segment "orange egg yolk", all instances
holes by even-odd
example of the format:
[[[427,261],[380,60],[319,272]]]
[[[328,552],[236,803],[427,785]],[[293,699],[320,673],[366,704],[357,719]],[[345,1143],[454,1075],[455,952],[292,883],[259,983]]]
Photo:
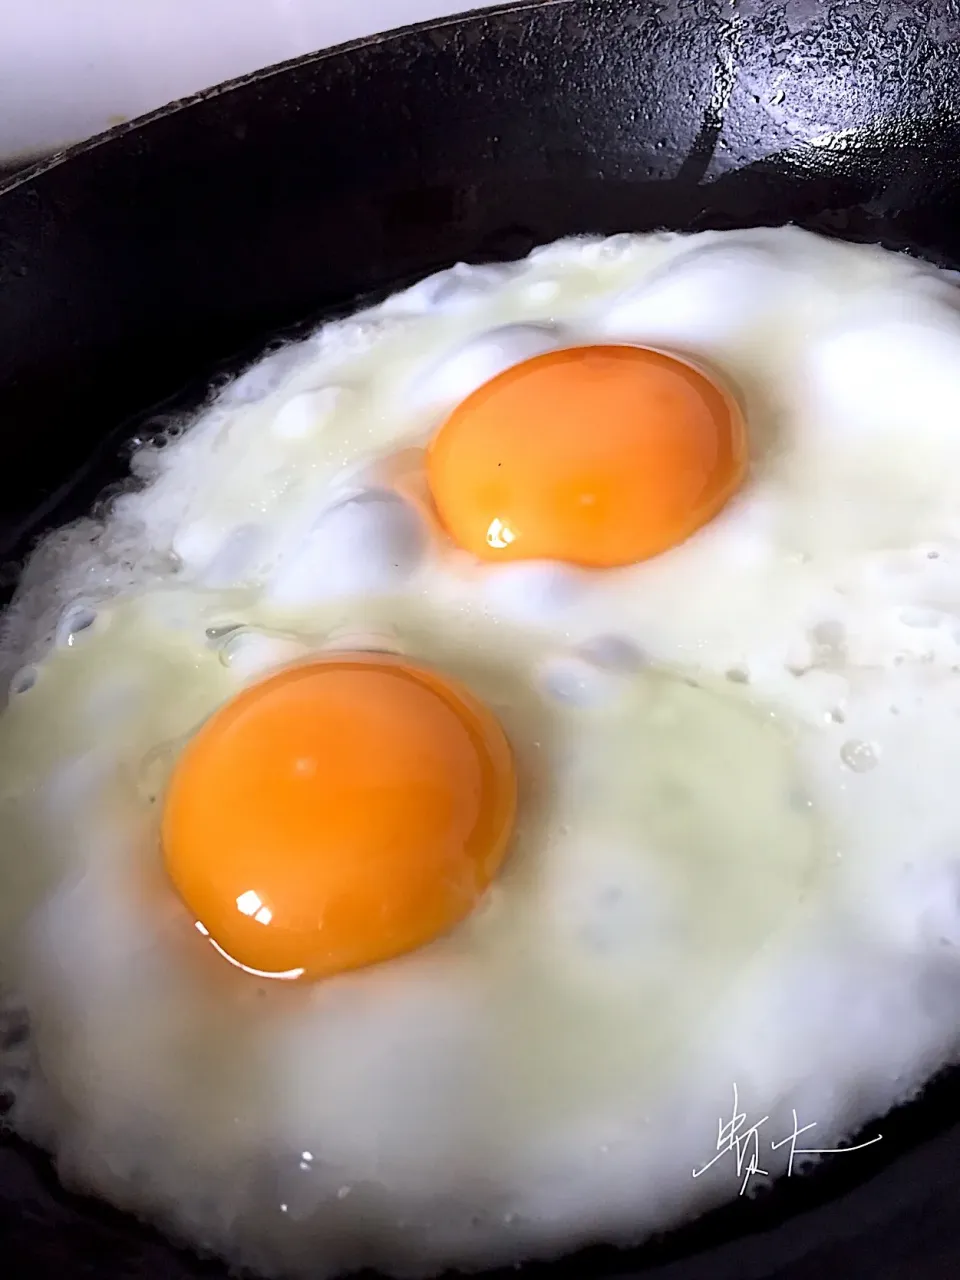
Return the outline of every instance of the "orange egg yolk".
[[[500,866],[511,834],[516,806],[516,782],[511,750],[497,719],[467,690],[437,674],[381,654],[340,654],[287,669],[242,691],[204,723],[180,756],[168,787],[162,825],[163,854],[172,882],[204,932],[229,959],[261,974],[288,978],[328,976],[401,955],[446,933],[475,907]]]
[[[482,558],[500,560],[546,558],[597,568],[635,563],[678,545],[715,516],[741,484],[747,467],[747,438],[742,414],[734,398],[701,370],[671,355],[640,347],[609,345],[563,349],[529,359],[496,376],[465,399],[441,426],[428,451],[428,481],[440,520],[456,543]]]

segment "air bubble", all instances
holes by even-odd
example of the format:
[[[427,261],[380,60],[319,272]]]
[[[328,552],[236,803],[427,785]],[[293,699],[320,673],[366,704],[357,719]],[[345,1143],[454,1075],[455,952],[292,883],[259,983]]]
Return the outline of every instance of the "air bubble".
[[[353,624],[346,624],[333,629],[329,632],[323,645],[324,651],[352,652],[352,651],[400,654],[404,653],[404,648],[395,629],[387,625],[366,628]]]
[[[295,395],[285,402],[276,413],[272,425],[273,434],[282,439],[291,440],[305,439],[326,423],[337,409],[345,395],[345,389],[335,384]]]
[[[938,611],[933,609],[914,607],[901,609],[899,616],[901,622],[906,628],[917,629],[938,629],[943,621],[943,615]]]
[[[844,764],[855,773],[863,773],[868,772],[875,768],[879,761],[879,749],[873,744],[860,740],[853,739],[844,743],[840,751],[840,757]]]
[[[571,653],[559,653],[547,658],[540,666],[538,673],[539,683],[546,694],[558,702],[577,708],[594,708],[609,702],[623,690],[625,681],[634,668],[633,663],[640,661],[637,654],[625,665],[627,654],[619,654],[620,661],[614,661],[614,653],[608,653],[609,664],[588,657],[585,650]]]
[[[565,661],[554,661],[544,673],[544,686],[548,694],[558,701],[575,706],[590,705],[595,696],[595,691],[591,687],[594,671],[589,663],[572,658]]]
[[[219,647],[227,640],[244,629],[242,624],[234,623],[206,627],[205,636],[209,644],[214,647]]]
[[[555,349],[564,343],[561,333],[548,321],[501,326],[473,336],[442,356],[414,379],[407,393],[422,413],[429,413],[460,402],[482,385],[512,366]]]
[[[644,655],[638,647],[626,638],[614,634],[595,637],[581,645],[579,651],[584,658],[599,668],[610,671],[627,673],[635,671],[644,665],[645,661]]]
[[[411,577],[419,566],[425,547],[425,530],[418,512],[398,495],[387,490],[368,489],[341,500],[321,514],[314,527],[273,576],[267,590],[270,600],[285,607],[312,604],[339,596],[359,597],[395,590],[398,583]]]
[[[202,580],[207,587],[226,587],[235,585],[254,573],[254,561],[264,542],[264,530],[256,524],[247,523],[236,527],[225,537],[203,570]]]
[[[536,305],[553,301],[560,294],[560,286],[555,280],[543,280],[530,285],[527,290],[527,301]]]
[[[35,686],[38,676],[36,669],[32,666],[28,666],[15,673],[11,679],[9,689],[11,696],[19,695],[27,692]]]
[[[529,621],[538,624],[550,618],[559,619],[578,597],[583,579],[573,566],[552,562],[528,560],[502,564],[484,571],[481,581],[484,590],[486,607],[490,609],[490,620],[497,626],[499,615],[517,621]]]
[[[93,608],[83,605],[74,605],[65,611],[58,626],[56,636],[56,643],[60,646],[72,647],[76,642],[78,635],[92,626],[98,616]]]
[[[308,653],[308,647],[301,642],[284,636],[255,631],[245,627],[238,627],[233,631],[219,650],[220,663],[244,679],[252,678],[303,659]]]
[[[814,662],[818,665],[827,666],[842,665],[846,659],[846,632],[843,624],[835,620],[825,620],[815,625],[810,631],[809,636],[814,652]]]

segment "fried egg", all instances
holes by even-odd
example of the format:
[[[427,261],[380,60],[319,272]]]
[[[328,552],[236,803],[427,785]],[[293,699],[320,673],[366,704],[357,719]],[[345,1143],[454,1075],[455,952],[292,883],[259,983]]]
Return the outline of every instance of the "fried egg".
[[[910,258],[787,229],[566,239],[508,265],[454,267],[267,356],[134,454],[135,484],[103,516],[50,535],[27,564],[2,637],[6,703],[0,716],[0,1020],[0,1076],[17,1130],[53,1151],[63,1180],[154,1221],[177,1239],[264,1274],[315,1277],[364,1266],[406,1276],[552,1256],[590,1241],[631,1244],[785,1172],[796,1116],[825,1152],[918,1090],[960,1047],[960,810],[951,765],[960,737],[960,441],[952,420],[960,368],[960,308],[952,278]],[[752,1167],[716,1141],[732,1099],[758,1135]]]

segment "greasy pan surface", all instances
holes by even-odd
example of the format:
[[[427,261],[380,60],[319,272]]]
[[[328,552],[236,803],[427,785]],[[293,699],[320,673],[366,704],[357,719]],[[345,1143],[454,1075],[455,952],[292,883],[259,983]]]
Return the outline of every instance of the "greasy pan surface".
[[[420,28],[308,58],[201,96],[50,162],[0,188],[0,589],[10,590],[21,555],[37,531],[80,514],[123,469],[121,443],[149,422],[149,409],[202,384],[218,364],[256,350],[276,332],[454,262],[519,256],[534,245],[572,232],[730,227],[791,220],[831,234],[903,248],[960,268],[960,14],[955,0],[547,0]],[[848,1280],[921,1280],[960,1275],[960,1126],[956,1125],[960,1083],[948,1073],[918,1102],[883,1121],[884,1141],[850,1161],[829,1162],[811,1179],[792,1179],[757,1203],[744,1200],[634,1255],[597,1250],[530,1273],[550,1278],[651,1273],[665,1280],[844,1277]],[[0,1141],[0,1271],[4,1276],[157,1280],[224,1275],[218,1264],[197,1262],[122,1216],[60,1191],[46,1161],[8,1138]]]

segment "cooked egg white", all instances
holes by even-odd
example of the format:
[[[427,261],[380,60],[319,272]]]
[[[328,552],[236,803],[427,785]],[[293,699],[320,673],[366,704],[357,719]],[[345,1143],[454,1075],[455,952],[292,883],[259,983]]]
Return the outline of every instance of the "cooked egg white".
[[[65,1179],[154,1220],[179,1238],[264,1272],[317,1276],[364,1264],[407,1275],[548,1256],[591,1240],[634,1241],[739,1193],[745,1179],[732,1152],[708,1168],[734,1103],[760,1128],[759,1179],[784,1173],[794,1110],[826,1149],[908,1096],[957,1052],[960,1035],[960,807],[951,764],[960,748],[960,439],[953,419],[960,365],[960,313],[952,280],[915,260],[784,229],[563,240],[513,265],[452,268],[264,359],[219,393],[200,415],[135,455],[141,487],[114,500],[106,520],[58,532],[34,555],[5,624],[2,658],[10,692],[0,719],[0,983],[10,1026],[27,1016],[31,1034],[0,1043],[0,1079],[14,1095],[13,1123],[54,1151]],[[406,957],[314,984],[263,980],[227,963],[169,886],[160,855],[157,824],[170,769],[199,724],[253,679],[313,655],[360,648],[398,653],[458,678],[495,711],[513,743],[522,795],[516,834],[505,867],[478,909],[454,931]],[[678,354],[713,372],[741,402],[750,432],[751,474],[724,511],[679,547],[632,567],[597,571],[551,562],[481,563],[451,545],[431,510],[423,450],[448,413],[487,380],[531,356],[588,343],[643,344]]]

